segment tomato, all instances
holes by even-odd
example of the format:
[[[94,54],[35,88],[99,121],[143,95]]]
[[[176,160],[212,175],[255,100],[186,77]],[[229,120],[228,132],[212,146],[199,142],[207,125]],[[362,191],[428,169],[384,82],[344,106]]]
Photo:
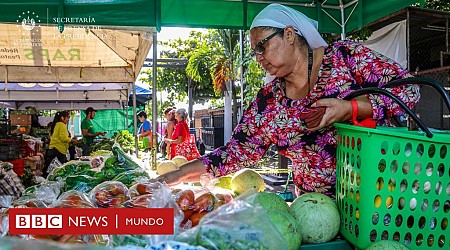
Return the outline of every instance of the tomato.
[[[191,216],[194,212],[194,211],[187,209],[189,210],[185,210],[183,211],[184,215],[183,223],[185,223]]]
[[[212,210],[214,205],[215,197],[213,194],[208,192],[200,196],[196,199],[195,200],[193,205],[189,206],[189,208],[196,212],[208,211],[208,212]]]
[[[195,195],[193,191],[191,190],[186,190],[181,192],[180,192],[175,196],[175,200],[179,206],[182,211],[187,210],[193,203],[194,205],[194,199]]]
[[[150,194],[153,193],[149,190],[148,189],[146,184],[137,184],[136,187],[137,192],[141,195],[148,194]]]
[[[206,215],[209,212],[204,211],[202,212],[200,212],[192,214],[189,219],[191,220],[192,224],[193,227],[199,224],[200,221],[202,217]]]

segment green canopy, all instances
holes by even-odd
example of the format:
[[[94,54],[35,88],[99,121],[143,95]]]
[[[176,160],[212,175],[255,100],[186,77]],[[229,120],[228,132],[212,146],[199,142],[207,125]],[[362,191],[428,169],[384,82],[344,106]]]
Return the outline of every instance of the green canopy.
[[[413,4],[419,2],[423,4],[424,0],[324,0],[320,1],[316,0],[295,0],[273,1],[251,0],[246,1],[216,0],[161,0],[161,13],[160,26],[177,26],[211,28],[215,28],[248,29],[253,19],[259,11],[269,4],[278,2],[296,9],[319,22],[319,30],[323,33],[336,33],[349,32],[362,27],[367,24]]]
[[[416,3],[423,4],[424,0],[309,0],[290,0],[278,1],[256,0],[119,0],[99,1],[77,0],[5,0],[0,2],[0,8],[3,12],[0,16],[0,22],[20,24],[24,14],[28,11],[40,14],[40,24],[58,25],[60,29],[67,25],[92,25],[129,27],[136,26],[166,27],[170,26],[175,27],[222,28],[241,29],[248,29],[254,16],[268,4],[278,2],[299,10],[310,17],[319,21],[319,30],[323,33],[336,33],[349,32],[410,5]]]
[[[24,18],[30,17],[35,19],[36,25],[58,25],[63,28],[66,25],[80,25],[130,27],[137,26],[156,27],[156,12],[157,14],[156,0],[111,0],[107,1],[67,0],[24,0],[20,1],[14,0],[4,0],[0,2],[0,8],[3,12],[0,16],[0,22],[9,23],[16,23],[20,24]]]

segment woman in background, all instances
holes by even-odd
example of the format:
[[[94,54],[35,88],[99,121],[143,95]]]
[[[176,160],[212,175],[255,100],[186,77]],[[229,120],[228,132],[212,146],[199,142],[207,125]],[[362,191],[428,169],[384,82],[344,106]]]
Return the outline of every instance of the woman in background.
[[[184,156],[188,161],[200,157],[199,153],[195,145],[195,142],[190,140],[190,136],[189,127],[187,123],[187,113],[185,109],[181,108],[176,111],[175,116],[177,122],[171,139],[165,138],[166,143],[170,144],[170,159],[171,159],[178,155]]]
[[[165,130],[164,137],[165,138],[171,139],[177,120],[175,119],[175,115],[176,109],[173,108],[175,107],[169,107],[164,110],[164,115],[168,124],[165,126]],[[170,145],[164,140],[161,145],[161,151],[164,157],[167,155],[170,157]]]
[[[75,139],[71,139],[67,128],[67,124],[69,120],[69,113],[66,111],[60,111],[55,114],[53,122],[51,123],[50,132],[50,141],[49,148],[47,151],[45,158],[45,165],[43,173],[43,176],[46,177],[48,173],[47,172],[48,167],[55,157],[59,160],[60,163],[64,163],[68,161],[66,155],[69,148],[70,144],[77,144],[78,141]]]

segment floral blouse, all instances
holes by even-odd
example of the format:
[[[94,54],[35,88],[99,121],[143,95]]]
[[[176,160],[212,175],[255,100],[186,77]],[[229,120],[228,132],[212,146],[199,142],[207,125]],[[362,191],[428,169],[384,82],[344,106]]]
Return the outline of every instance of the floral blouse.
[[[251,168],[261,159],[272,143],[276,145],[280,153],[291,159],[295,186],[297,195],[306,192],[321,192],[333,197],[335,189],[336,148],[337,144],[335,127],[330,126],[314,132],[308,131],[305,122],[300,119],[300,114],[310,105],[319,99],[328,98],[343,98],[353,91],[361,88],[381,86],[390,81],[397,79],[411,77],[411,75],[394,61],[357,43],[349,41],[340,41],[332,44],[326,48],[322,64],[319,71],[319,77],[313,88],[303,100],[294,100],[286,97],[284,90],[284,79],[277,78],[262,88],[246,110],[240,122],[236,127],[229,142],[209,154],[203,156],[199,159],[206,165],[207,172],[217,177],[229,174],[246,167]],[[369,95],[369,99],[373,107],[373,117],[379,125],[390,125],[388,118],[403,114],[401,108],[387,97],[376,95]],[[420,97],[418,85],[405,85],[390,90],[406,103],[409,107],[413,107],[418,101]]]

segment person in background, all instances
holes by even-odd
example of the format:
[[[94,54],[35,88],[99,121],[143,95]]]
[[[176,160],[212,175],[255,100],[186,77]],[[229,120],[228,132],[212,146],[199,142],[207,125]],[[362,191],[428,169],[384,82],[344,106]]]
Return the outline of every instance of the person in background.
[[[138,118],[141,123],[141,124],[138,130],[139,131],[137,136],[138,138],[139,139],[143,141],[144,151],[144,152],[148,152],[151,148],[153,144],[152,133],[152,128],[150,123],[148,119],[147,120],[147,115],[145,111],[139,111],[137,115]]]
[[[165,131],[164,138],[168,138],[171,139],[177,120],[175,119],[175,115],[176,109],[173,108],[175,107],[169,107],[164,110],[164,115],[166,119],[167,123],[165,129]],[[170,145],[164,141],[163,142],[161,146],[161,150],[164,156],[166,155],[166,154],[170,156]]]
[[[170,159],[172,159],[178,155],[184,156],[188,160],[196,159],[200,156],[197,149],[195,145],[195,141],[191,141],[189,127],[187,123],[187,113],[185,109],[181,108],[176,110],[175,117],[177,121],[174,132],[171,139],[167,138],[163,139],[170,145]]]
[[[82,152],[83,157],[84,156],[89,156],[90,153],[89,150],[90,145],[92,144],[96,136],[103,135],[106,133],[104,132],[95,132],[94,127],[92,121],[95,117],[96,111],[94,108],[90,107],[89,106],[86,110],[86,116],[84,120],[83,120],[81,124],[82,134],[83,138],[82,139],[84,144]]]
[[[336,180],[336,163],[337,131],[332,123],[358,120],[373,119],[377,125],[391,125],[391,118],[405,113],[395,102],[384,96],[361,96],[352,100],[342,100],[349,94],[358,89],[369,87],[380,87],[393,80],[412,77],[407,71],[394,61],[358,43],[350,41],[341,41],[327,44],[317,31],[318,23],[294,9],[278,4],[270,4],[255,17],[250,29],[250,41],[252,54],[266,72],[276,78],[263,86],[245,111],[231,138],[225,145],[198,159],[185,164],[178,169],[159,176],[158,180],[171,185],[187,181],[199,181],[201,174],[208,173],[215,177],[224,176],[242,169],[254,167],[273,143],[279,152],[292,160],[292,172],[297,196],[310,192],[319,192],[334,197]],[[389,89],[411,108],[418,102],[420,95],[418,85],[406,85]]]
[[[50,141],[49,148],[46,153],[45,158],[45,166],[43,172],[44,178],[48,175],[47,171],[48,167],[55,157],[57,158],[60,163],[64,163],[68,161],[66,155],[68,151],[70,144],[76,144],[79,142],[75,139],[71,139],[68,131],[67,124],[69,120],[69,112],[65,111],[60,111],[56,113],[53,121],[50,125]]]

